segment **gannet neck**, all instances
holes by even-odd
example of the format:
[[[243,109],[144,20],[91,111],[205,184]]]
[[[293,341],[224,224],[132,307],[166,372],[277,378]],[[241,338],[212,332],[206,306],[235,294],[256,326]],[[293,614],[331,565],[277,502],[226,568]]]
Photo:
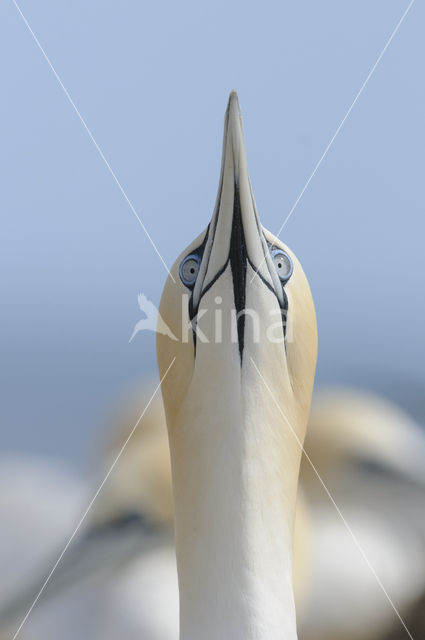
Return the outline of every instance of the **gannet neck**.
[[[170,430],[175,508],[176,545],[180,592],[181,640],[229,638],[237,640],[296,640],[296,623],[292,581],[292,557],[295,502],[300,453],[293,436],[284,426],[264,394],[246,393],[240,377],[212,381],[208,393],[200,393],[197,382],[205,379],[201,366],[195,374],[191,390]],[[247,367],[242,373],[242,379],[256,374]]]

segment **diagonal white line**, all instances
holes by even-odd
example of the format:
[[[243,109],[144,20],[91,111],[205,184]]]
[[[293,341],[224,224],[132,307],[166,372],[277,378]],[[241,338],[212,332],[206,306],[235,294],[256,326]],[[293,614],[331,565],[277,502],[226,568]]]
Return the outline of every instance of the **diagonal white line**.
[[[336,510],[344,525],[354,542],[357,548],[387,599],[404,628],[410,640],[414,640],[405,623],[384,586],[350,526],[335,501],[307,452],[305,450],[303,445],[298,436],[283,412],[272,391],[257,366],[252,357],[250,359],[259,376],[269,393],[274,403],[287,424],[290,430],[294,436],[302,452],[305,456],[331,502]]]
[[[276,242],[285,226],[289,220],[304,194],[310,183],[334,142],[370,79],[388,48],[415,1],[411,0],[408,6],[401,17],[373,66],[372,67],[345,115],[315,166],[310,176],[302,189],[277,233],[273,237],[273,241]],[[265,256],[252,277],[251,282],[253,281],[265,260]]]
[[[59,556],[34,600],[14,635],[12,640],[16,640],[20,632],[51,578],[56,569],[80,528],[98,496],[116,465],[123,452],[146,412],[164,380],[168,374],[175,361],[176,357],[174,357],[161,379],[133,428],[114,460],[103,480],[99,486],[85,511],[79,521],[73,532]]]
[[[96,141],[92,133],[63,83],[61,79],[47,55],[16,1],[12,1],[42,54],[76,114],[107,168],[118,187],[120,191],[140,225],[157,255],[174,283],[175,281],[151,236],[140,218],[113,170],[106,158],[102,150]]]

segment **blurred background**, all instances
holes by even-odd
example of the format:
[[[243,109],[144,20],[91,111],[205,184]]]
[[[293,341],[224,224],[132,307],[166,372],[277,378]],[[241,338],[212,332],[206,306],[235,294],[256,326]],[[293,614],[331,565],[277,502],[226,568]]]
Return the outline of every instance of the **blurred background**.
[[[242,2],[141,2],[22,0],[19,6],[168,266],[209,221],[214,204],[219,175],[223,118],[229,90],[237,89],[243,114],[251,179],[262,223],[273,232],[278,231],[409,3],[398,0],[346,3],[333,0]],[[146,378],[156,380],[155,334],[142,331],[129,343],[135,323],[142,317],[136,298],[141,291],[157,305],[167,273],[12,1],[0,5],[0,65],[2,98],[0,108],[1,312],[1,447],[3,458],[37,455],[65,468],[81,483],[125,396]],[[424,4],[413,5],[280,235],[300,258],[309,279],[317,309],[319,337],[317,388],[338,384],[365,389],[391,399],[421,426],[425,418],[425,373],[423,276],[425,268],[423,174],[425,85],[422,81]]]

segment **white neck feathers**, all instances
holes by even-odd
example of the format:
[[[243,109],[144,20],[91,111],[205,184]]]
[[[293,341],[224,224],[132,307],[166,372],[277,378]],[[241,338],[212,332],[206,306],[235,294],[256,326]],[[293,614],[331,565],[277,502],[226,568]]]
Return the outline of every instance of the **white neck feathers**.
[[[292,555],[294,515],[300,453],[298,445],[266,393],[244,395],[243,389],[253,389],[252,384],[242,385],[243,369],[230,380],[221,380],[216,375],[205,390],[206,375],[194,375],[190,390],[170,430],[175,507],[176,541],[180,592],[181,640],[214,640],[228,638],[239,640],[296,640],[295,610],[292,583]],[[204,381],[204,389],[197,388],[197,380]]]

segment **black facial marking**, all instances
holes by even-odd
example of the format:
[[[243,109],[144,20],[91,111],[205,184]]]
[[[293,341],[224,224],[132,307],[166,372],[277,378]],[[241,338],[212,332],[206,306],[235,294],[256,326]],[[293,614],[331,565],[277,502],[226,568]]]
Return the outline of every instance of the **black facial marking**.
[[[196,317],[197,309],[194,308],[193,301],[193,292],[189,299],[189,318],[191,322],[192,326],[192,333],[194,348],[195,356],[196,354],[196,331],[193,325],[196,323]],[[208,225],[201,245],[191,253],[196,254],[202,259],[205,247],[208,237],[210,229],[210,225]],[[188,287],[192,292],[195,285],[195,282],[192,286]]]
[[[284,339],[286,336],[287,323],[288,313],[288,299],[285,291],[283,288],[283,302],[284,303],[280,304],[281,310],[282,319],[283,333]],[[286,340],[284,344],[285,346],[285,350],[286,348]]]
[[[202,291],[198,304],[195,309],[192,295],[189,300],[189,317],[192,323],[192,331],[195,355],[196,357],[196,317],[200,300],[214,284],[230,264],[231,268],[237,323],[238,343],[241,365],[243,356],[244,342],[246,291],[247,265],[249,264],[263,283],[276,297],[281,308],[283,335],[286,336],[288,308],[288,299],[283,286],[287,283],[282,283],[282,289],[283,299],[282,303],[273,287],[259,272],[248,256],[242,221],[239,187],[235,183],[231,239],[228,258],[222,267]],[[202,259],[209,234],[213,233],[212,245],[214,241],[217,224],[217,219],[212,229],[209,224],[201,245],[192,251]],[[268,249],[271,253],[276,247],[273,244],[266,240]],[[221,183],[217,206],[219,210],[221,198]],[[263,232],[257,220],[257,226],[259,233]],[[188,288],[193,291],[194,284]]]
[[[244,311],[246,299],[247,251],[242,222],[239,189],[235,183],[232,227],[229,256],[230,264],[232,273],[235,307],[237,316],[237,327],[239,351],[241,362],[243,353],[244,341],[245,315]]]

